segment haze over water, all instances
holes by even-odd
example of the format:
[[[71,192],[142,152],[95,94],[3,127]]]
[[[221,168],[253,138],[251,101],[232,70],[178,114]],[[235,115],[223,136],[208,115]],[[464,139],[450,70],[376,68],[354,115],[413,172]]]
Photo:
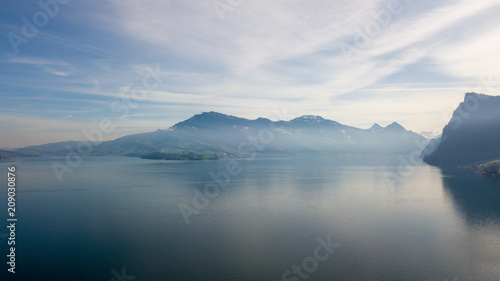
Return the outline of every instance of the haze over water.
[[[60,183],[50,166],[56,158],[21,158],[6,160],[0,166],[16,163],[18,181],[17,208],[16,277],[20,280],[45,280],[44,276],[53,280],[110,280],[115,277],[111,271],[121,273],[123,269],[137,280],[282,280],[283,273],[312,256],[320,238],[341,244],[325,261],[319,261],[317,269],[308,274],[307,280],[465,280],[500,280],[500,185],[466,170],[444,170],[426,165],[417,166],[409,176],[399,183],[391,184],[386,175],[398,171],[399,159],[393,156],[350,156],[238,160],[243,170],[198,214],[191,217],[188,226],[179,210],[179,203],[192,204],[194,188],[202,189],[212,179],[208,173],[225,170],[228,159],[213,161],[157,161],[120,157],[89,157]],[[289,280],[304,280],[293,273],[288,276]],[[7,194],[2,190],[0,200],[5,201]]]

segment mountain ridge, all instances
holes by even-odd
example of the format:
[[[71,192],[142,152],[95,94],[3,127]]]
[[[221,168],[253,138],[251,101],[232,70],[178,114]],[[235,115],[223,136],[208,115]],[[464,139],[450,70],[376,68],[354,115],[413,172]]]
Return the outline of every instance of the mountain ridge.
[[[175,153],[205,153],[230,155],[235,157],[244,156],[239,151],[239,147],[250,139],[257,140],[267,133],[272,140],[257,151],[261,154],[284,154],[291,155],[307,153],[404,153],[414,150],[416,141],[423,141],[423,137],[406,129],[398,123],[394,122],[386,127],[376,126],[377,130],[356,128],[315,115],[305,115],[286,121],[272,121],[266,118],[248,119],[211,111],[201,113],[179,122],[167,129],[151,132],[127,135],[110,141],[103,142],[92,149],[91,155],[110,155],[139,156],[146,153],[156,152]],[[78,142],[61,142],[29,147],[29,149],[43,153],[56,154],[63,154],[68,150],[74,149]]]

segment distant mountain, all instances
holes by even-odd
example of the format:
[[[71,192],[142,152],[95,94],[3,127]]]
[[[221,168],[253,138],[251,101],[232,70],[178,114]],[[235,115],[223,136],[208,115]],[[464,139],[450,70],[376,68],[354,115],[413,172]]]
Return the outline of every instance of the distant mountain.
[[[407,130],[399,124],[395,122],[384,128],[376,124],[371,129],[361,129],[345,125],[313,115],[305,115],[289,121],[274,121],[264,118],[253,120],[246,119],[214,112],[205,112],[178,123],[166,130],[158,130],[154,132],[130,135],[111,141],[104,142],[93,148],[92,155],[115,155],[138,156],[149,153],[157,152],[166,153],[207,153],[211,155],[236,157],[245,156],[254,149],[258,154],[264,155],[281,154],[289,155],[317,153],[407,153],[418,149],[417,142],[421,143],[425,138],[413,132]],[[28,147],[29,149],[45,153],[60,154],[76,146],[76,141]]]
[[[491,96],[474,93],[467,93],[463,101],[454,112],[450,122],[444,127],[441,139],[433,151],[424,157],[424,161],[430,164],[443,166],[454,165],[464,165],[482,161],[487,161],[500,158],[500,96]]]
[[[73,148],[74,146],[75,148],[78,143],[78,141],[64,141],[66,142],[61,142],[45,144],[41,145],[30,146],[23,148],[24,150],[33,151],[38,151],[47,153],[56,154],[60,152],[62,152],[68,147]]]
[[[368,130],[375,133],[378,132],[383,131],[381,130],[385,129],[378,124],[376,123]]]

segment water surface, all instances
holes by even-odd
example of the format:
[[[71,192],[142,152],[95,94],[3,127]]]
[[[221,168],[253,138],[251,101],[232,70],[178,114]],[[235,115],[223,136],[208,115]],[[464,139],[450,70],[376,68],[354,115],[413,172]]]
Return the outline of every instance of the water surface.
[[[329,239],[341,245],[324,261],[319,261],[312,272],[304,271],[308,280],[475,280],[500,280],[500,184],[466,170],[444,170],[426,165],[414,166],[401,181],[393,182],[387,176],[400,170],[398,157],[370,155],[273,159],[237,160],[242,173],[232,176],[227,187],[208,199],[208,205],[190,218],[187,225],[179,209],[179,204],[193,207],[194,189],[202,190],[209,183],[215,183],[209,172],[227,171],[228,158],[215,161],[158,161],[119,157],[88,157],[59,183],[51,167],[53,161],[65,161],[61,158],[20,158],[0,161],[2,186],[6,187],[6,168],[9,163],[16,163],[18,179],[17,208],[16,280],[112,280],[122,269],[136,280],[281,280],[284,272],[312,257],[320,239]],[[301,275],[287,274],[288,280],[305,280]],[[7,245],[3,240],[1,250],[6,261]],[[0,194],[0,202],[7,202],[5,188]],[[10,280],[5,267],[1,280]]]

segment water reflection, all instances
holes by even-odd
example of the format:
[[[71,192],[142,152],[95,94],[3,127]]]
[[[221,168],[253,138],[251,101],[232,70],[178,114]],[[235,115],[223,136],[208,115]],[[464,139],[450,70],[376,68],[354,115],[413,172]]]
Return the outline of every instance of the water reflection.
[[[443,185],[445,189],[453,198],[461,212],[464,214],[469,224],[482,224],[488,221],[496,222],[500,221],[500,184],[487,177],[475,174],[472,170],[464,169],[442,169],[443,179]]]
[[[450,195],[454,202],[458,212],[462,215],[466,224],[465,228],[466,232],[463,241],[466,246],[464,250],[464,254],[470,262],[469,276],[473,276],[478,280],[500,280],[500,184],[492,179],[476,174],[473,171],[465,169],[442,169],[443,186],[446,192]]]

